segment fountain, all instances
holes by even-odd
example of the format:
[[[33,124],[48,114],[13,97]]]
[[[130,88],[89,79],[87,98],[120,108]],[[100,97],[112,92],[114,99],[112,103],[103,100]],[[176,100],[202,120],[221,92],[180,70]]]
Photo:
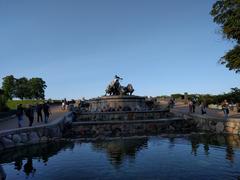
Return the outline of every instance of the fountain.
[[[98,98],[94,98],[89,101],[90,106],[89,107],[89,111],[92,112],[100,112],[127,111],[142,111],[147,109],[147,107],[145,101],[145,97],[137,96],[131,94],[134,92],[133,86],[130,83],[126,86],[122,86],[119,81],[123,79],[116,75],[115,74],[115,78],[113,80],[107,87],[105,96],[100,97]]]

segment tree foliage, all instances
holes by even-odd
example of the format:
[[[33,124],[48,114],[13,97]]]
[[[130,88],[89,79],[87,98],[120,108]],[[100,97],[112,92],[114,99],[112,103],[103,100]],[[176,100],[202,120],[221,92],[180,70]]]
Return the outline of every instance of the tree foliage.
[[[32,97],[32,98],[39,99],[44,99],[44,89],[47,87],[45,81],[44,81],[40,78],[31,78],[28,83],[29,83],[29,87],[31,87],[30,89],[30,93]]]
[[[16,80],[13,75],[8,75],[10,76],[7,76],[3,78],[2,89],[4,92],[5,97],[8,99],[12,99],[14,97],[15,83]]]
[[[229,102],[234,103],[239,103],[240,101],[240,89],[236,87],[235,88],[231,88],[230,92],[216,95],[206,94],[189,94],[188,97],[190,99],[194,98],[193,97],[197,99],[199,103],[203,102],[207,104],[207,105],[212,104],[221,104],[225,99]],[[180,97],[181,94],[176,94]],[[183,94],[182,95],[183,97]]]
[[[23,77],[21,78],[20,78],[16,80],[16,84],[15,89],[16,87],[15,93],[15,97],[22,99],[26,98],[30,98],[30,87],[28,85],[28,79],[24,77]]]
[[[18,79],[16,77],[15,79],[13,75],[11,75],[3,78],[3,82],[2,85],[4,92],[4,94],[7,99],[11,99],[14,97],[22,99],[44,99],[45,95],[45,90],[47,86],[46,85],[45,81],[40,78],[36,77],[36,78],[27,79],[26,77],[22,77]]]
[[[228,52],[220,59],[220,63],[226,65],[226,66],[229,70],[233,70],[237,72],[240,72],[240,0],[219,0],[214,3],[214,4],[211,11],[211,14],[213,17],[214,22],[220,25],[223,36],[228,39],[236,42],[236,46]]]

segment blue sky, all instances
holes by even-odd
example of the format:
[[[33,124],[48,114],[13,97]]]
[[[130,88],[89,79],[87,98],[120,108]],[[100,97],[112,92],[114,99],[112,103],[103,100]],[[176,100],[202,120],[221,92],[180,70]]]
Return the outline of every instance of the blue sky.
[[[229,91],[231,87],[239,87],[240,76],[222,66],[217,63],[218,59],[234,45],[230,42],[223,39],[219,32],[219,27],[213,23],[212,18],[209,13],[215,0],[100,0],[13,0],[0,0],[0,78],[12,74],[18,78],[24,76],[29,77],[42,77],[47,83],[46,98],[68,98],[93,97],[103,95],[106,87],[116,73],[123,77],[122,84],[133,83],[136,95],[146,95],[153,96],[187,92],[192,93],[208,93],[215,94]]]

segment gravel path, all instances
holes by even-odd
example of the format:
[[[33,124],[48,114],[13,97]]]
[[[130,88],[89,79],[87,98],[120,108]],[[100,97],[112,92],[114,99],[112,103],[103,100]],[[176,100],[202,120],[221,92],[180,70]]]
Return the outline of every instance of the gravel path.
[[[14,118],[9,118],[8,120],[0,121],[0,131],[3,130],[13,129],[18,128],[18,122],[16,117]],[[54,106],[50,107],[51,114],[49,120],[49,122],[51,122],[55,120],[64,115],[64,114],[68,112],[66,111],[61,110],[61,106]],[[23,120],[23,127],[27,127],[29,124],[28,118],[24,115]],[[34,120],[33,125],[34,126],[42,124],[44,124],[44,122],[37,122],[37,116],[35,111],[35,116]],[[44,116],[43,119],[44,121]]]

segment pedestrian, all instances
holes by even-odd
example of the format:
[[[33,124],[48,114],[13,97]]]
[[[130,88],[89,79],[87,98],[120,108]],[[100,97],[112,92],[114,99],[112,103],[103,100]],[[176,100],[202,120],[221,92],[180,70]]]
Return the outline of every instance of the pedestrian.
[[[29,126],[31,127],[33,123],[34,119],[34,111],[32,105],[28,105],[28,107],[25,111],[25,113],[29,120]]]
[[[36,104],[37,120],[37,122],[40,122],[40,119],[42,123],[43,121],[42,112],[43,106],[42,108],[42,104]]]
[[[65,109],[68,110],[69,105],[69,101],[66,101],[66,102],[65,106],[66,104]]]
[[[49,117],[49,115],[51,114],[50,110],[50,107],[48,102],[44,103],[43,105],[44,119],[45,123],[48,123]]]
[[[202,116],[204,114],[206,114],[206,105],[203,101],[200,106]]]
[[[192,113],[193,111],[193,103],[189,98],[188,105],[189,109],[189,113]]]
[[[197,102],[195,98],[193,98],[192,101],[192,112],[195,113],[196,105]]]
[[[173,108],[175,103],[173,99],[174,98],[171,98],[168,103],[168,107],[171,108]]]
[[[21,128],[22,126],[23,118],[24,110],[22,106],[22,104],[19,104],[17,107],[16,115],[18,120],[18,127]]]
[[[62,101],[62,110],[65,110],[65,103],[66,102]]]
[[[227,119],[228,118],[229,110],[229,104],[227,100],[225,99],[222,104],[222,109],[224,114],[224,118]]]

